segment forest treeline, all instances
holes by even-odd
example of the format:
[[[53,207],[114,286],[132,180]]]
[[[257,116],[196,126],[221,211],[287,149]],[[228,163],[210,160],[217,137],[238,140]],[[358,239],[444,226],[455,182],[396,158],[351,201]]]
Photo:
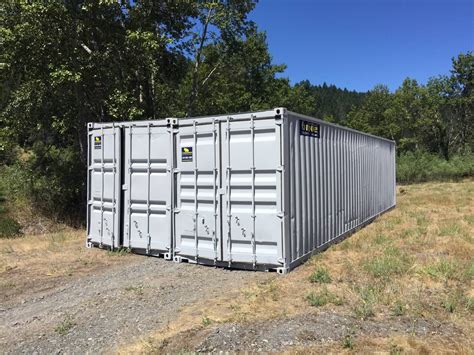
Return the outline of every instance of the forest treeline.
[[[394,93],[381,84],[365,94],[325,84],[317,86],[305,81],[291,85],[289,79],[282,77],[286,65],[273,63],[264,34],[248,16],[257,4],[252,0],[214,1],[67,0],[35,1],[3,1],[0,5],[0,157],[2,186],[13,196],[23,196],[43,212],[64,219],[82,221],[84,216],[87,139],[86,123],[90,121],[116,121],[153,119],[216,114],[267,109],[278,106],[396,140],[401,161],[417,166],[427,165],[424,171],[405,170],[402,181],[415,181],[437,176],[460,176],[473,174],[474,57],[472,53],[462,53],[454,59],[450,75],[434,77],[424,86],[409,78]]]

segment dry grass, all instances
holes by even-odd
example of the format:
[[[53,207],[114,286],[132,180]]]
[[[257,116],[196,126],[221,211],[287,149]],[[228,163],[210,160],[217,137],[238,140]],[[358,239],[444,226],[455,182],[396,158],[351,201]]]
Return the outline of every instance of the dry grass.
[[[422,318],[439,322],[449,322],[466,334],[474,334],[473,314],[474,310],[474,181],[469,180],[459,183],[431,183],[399,187],[397,208],[379,218],[371,224],[343,242],[316,256],[287,276],[274,278],[241,291],[239,295],[224,295],[210,304],[205,303],[183,310],[177,320],[156,334],[126,348],[124,352],[151,352],[159,350],[162,345],[179,332],[201,328],[203,316],[211,322],[239,322],[280,317],[328,309],[361,319],[379,319],[402,316],[414,319]],[[357,351],[368,352],[375,350],[398,354],[401,350],[416,353],[428,351],[444,353],[452,347],[453,339],[446,339],[441,336],[424,339],[409,336],[394,338],[351,339]],[[472,335],[455,340],[457,348],[450,350],[464,352],[473,345]],[[349,351],[338,343],[304,351]]]
[[[102,250],[85,248],[85,230],[65,229],[60,232],[41,235],[31,235],[10,239],[0,239],[0,299],[5,301],[18,294],[32,293],[42,289],[46,289],[66,278],[74,278],[120,262],[125,262],[124,257],[107,254]],[[127,255],[126,260],[134,258]]]

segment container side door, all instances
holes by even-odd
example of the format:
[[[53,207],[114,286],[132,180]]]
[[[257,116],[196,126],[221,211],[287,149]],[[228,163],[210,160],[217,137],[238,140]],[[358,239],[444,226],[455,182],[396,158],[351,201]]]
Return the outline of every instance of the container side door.
[[[172,149],[171,134],[165,126],[132,126],[125,129],[125,142],[124,153],[125,159],[124,190],[124,204],[125,210],[123,223],[124,227],[124,247],[140,250],[153,255],[164,254],[170,252],[172,247],[171,230],[171,216],[172,194],[171,184],[172,174]]]
[[[272,118],[266,119],[222,122],[222,130],[226,132],[222,142],[222,165],[226,172],[223,183],[225,190],[223,206],[223,248],[224,260],[230,264],[236,262],[277,265],[282,259],[282,237],[281,174],[281,151],[280,132],[281,126]]]
[[[111,246],[115,248],[121,246],[120,229],[120,161],[121,133],[120,128],[103,128],[89,131],[88,175],[88,217],[87,238],[88,242],[100,245]]]
[[[220,233],[220,161],[219,122],[208,123],[199,125],[196,120],[192,125],[180,126],[177,136],[177,163],[176,185],[177,193],[175,215],[175,255],[197,260],[206,259],[213,262],[222,261]]]

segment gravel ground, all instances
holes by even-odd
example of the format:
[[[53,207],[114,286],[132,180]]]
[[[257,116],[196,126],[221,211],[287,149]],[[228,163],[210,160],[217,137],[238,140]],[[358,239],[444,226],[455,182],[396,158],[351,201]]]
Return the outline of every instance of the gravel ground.
[[[347,337],[384,337],[392,335],[414,335],[422,337],[441,335],[446,338],[455,340],[465,335],[451,324],[421,319],[414,320],[403,317],[397,317],[380,319],[362,320],[328,311],[323,311],[317,314],[306,314],[283,318],[242,323],[235,323],[219,324],[213,327],[183,333],[172,339],[161,349],[163,353],[173,353],[184,350],[191,352],[277,352],[287,350],[296,347],[309,347],[325,343],[340,342]]]
[[[270,274],[244,271],[232,271],[189,264],[178,264],[161,259],[144,257],[136,263],[121,265],[71,281],[66,279],[56,287],[38,293],[26,294],[8,301],[0,306],[0,353],[36,353],[40,354],[61,353],[73,353],[78,354],[114,351],[118,345],[127,343],[165,325],[177,316],[180,308],[201,300],[206,297],[221,295],[224,290],[237,289],[250,282],[270,278]]]

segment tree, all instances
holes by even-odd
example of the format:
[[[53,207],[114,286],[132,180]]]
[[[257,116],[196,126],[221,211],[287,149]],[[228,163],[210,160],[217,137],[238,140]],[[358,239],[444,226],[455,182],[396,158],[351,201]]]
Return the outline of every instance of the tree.
[[[473,91],[474,63],[474,56],[470,52],[453,59],[453,67],[451,71],[451,76],[439,76],[430,79],[426,85],[419,85],[415,80],[407,78],[400,87],[392,95],[386,87],[378,86],[368,93],[364,102],[360,108],[355,107],[349,114],[349,125],[360,130],[389,138],[396,141],[399,153],[420,150],[440,154],[448,161],[453,154],[473,152],[474,146],[474,95]]]
[[[256,0],[236,0],[234,1],[208,1],[198,2],[196,6],[197,14],[197,18],[202,28],[201,32],[194,32],[192,42],[191,53],[194,57],[194,62],[193,69],[191,73],[191,82],[189,95],[186,112],[186,116],[190,116],[194,115],[195,104],[201,88],[215,73],[233,51],[238,44],[239,40],[255,27],[252,21],[247,20],[247,15],[255,6]],[[206,56],[204,52],[211,46],[214,48],[214,62],[212,66],[207,65],[207,70],[203,70],[203,65],[206,61]]]
[[[393,96],[389,91],[388,87],[383,85],[377,85],[373,90],[368,93],[363,105],[361,107],[350,112],[348,116],[348,125],[351,127],[365,132],[395,140],[399,140],[401,131],[400,125],[398,123],[398,118],[392,112],[394,103]]]
[[[31,177],[28,182],[32,197],[44,211],[80,215],[85,203],[84,188],[87,145],[86,121],[99,121],[143,119],[171,115],[177,106],[176,98],[180,80],[185,76],[189,64],[184,52],[187,37],[193,24],[191,19],[195,14],[195,5],[186,2],[138,1],[104,2],[100,1],[55,1],[44,2],[2,2],[0,8],[2,59],[1,75],[2,83],[0,120],[7,133],[0,135],[16,142],[30,153],[22,169],[28,170]]]
[[[254,0],[188,2],[182,1],[137,0],[131,1],[79,0],[23,1],[0,3],[1,42],[0,69],[0,118],[2,126],[0,133],[0,160],[12,163],[12,156],[5,153],[17,145],[26,153],[18,164],[28,177],[24,184],[37,207],[56,216],[82,218],[86,200],[85,194],[87,139],[86,123],[90,121],[141,120],[175,116],[249,110],[281,104],[289,89],[288,80],[275,78],[275,74],[282,71],[285,67],[272,65],[265,37],[246,16],[255,6]]]

